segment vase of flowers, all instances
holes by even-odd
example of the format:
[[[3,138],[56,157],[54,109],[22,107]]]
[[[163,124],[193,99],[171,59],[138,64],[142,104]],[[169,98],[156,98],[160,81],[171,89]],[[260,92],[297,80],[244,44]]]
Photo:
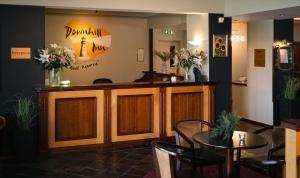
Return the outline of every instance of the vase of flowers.
[[[50,47],[45,49],[38,49],[39,56],[34,58],[39,61],[42,64],[44,68],[45,69],[49,71],[49,85],[53,87],[59,86],[60,84],[60,72],[63,68],[67,68],[71,66],[75,59],[72,49],[64,47],[62,47],[56,44],[50,44]]]
[[[170,59],[170,53],[168,52],[164,52],[156,51],[154,52],[156,56],[157,56],[162,60],[161,73],[165,74],[166,72],[167,74],[167,66],[166,62]]]
[[[176,52],[175,59],[175,65],[176,65],[183,68],[185,72],[184,79],[184,81],[189,81],[189,71],[193,65],[194,65],[200,68],[201,70],[202,66],[202,63],[207,57],[203,51],[198,52],[197,50],[193,52],[190,50],[182,48],[179,52]]]

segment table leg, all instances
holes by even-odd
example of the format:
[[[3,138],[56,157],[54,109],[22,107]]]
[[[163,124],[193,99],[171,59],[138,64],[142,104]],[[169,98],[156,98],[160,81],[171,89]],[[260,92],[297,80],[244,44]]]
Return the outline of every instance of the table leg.
[[[240,149],[237,149],[237,158],[235,168],[235,177],[238,178],[240,177],[240,165],[241,151]]]
[[[233,159],[234,153],[233,149],[226,149],[226,178],[233,178]]]

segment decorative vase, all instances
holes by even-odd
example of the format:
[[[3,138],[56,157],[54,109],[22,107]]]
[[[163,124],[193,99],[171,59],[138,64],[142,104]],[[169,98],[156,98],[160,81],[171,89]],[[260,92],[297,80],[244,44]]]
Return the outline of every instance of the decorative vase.
[[[187,81],[185,82],[189,81],[189,76],[188,71],[189,73],[189,68],[185,67],[184,69],[185,73],[184,77],[184,81]]]
[[[60,85],[60,68],[54,68],[50,70],[49,71],[49,84],[51,87],[55,87]]]
[[[166,73],[167,68],[166,70],[167,66],[166,62],[162,62],[161,71],[161,73],[166,74],[167,72]]]

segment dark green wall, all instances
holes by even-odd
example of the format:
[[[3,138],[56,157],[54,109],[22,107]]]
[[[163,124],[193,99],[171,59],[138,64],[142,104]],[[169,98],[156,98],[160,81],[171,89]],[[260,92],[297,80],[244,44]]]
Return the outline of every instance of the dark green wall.
[[[28,96],[35,95],[34,86],[44,83],[44,72],[39,64],[38,64],[33,60],[10,60],[10,53],[11,47],[30,47],[32,51],[32,55],[34,55],[34,51],[38,48],[44,47],[45,41],[45,11],[44,7],[14,6],[0,5],[0,78],[0,114],[2,115],[9,109],[6,102],[19,92]],[[7,152],[8,148],[3,148],[3,146],[8,147],[12,138],[13,128],[11,124],[11,118],[8,118],[8,127],[1,131],[0,136],[0,144],[2,144],[2,152]]]
[[[216,119],[224,111],[231,111],[232,93],[231,95],[232,61],[232,50],[230,37],[231,35],[231,18],[225,18],[223,23],[218,23],[218,18],[223,16],[223,14],[209,14],[209,57],[210,55],[209,64],[209,76],[211,80],[216,82],[215,95],[215,104],[214,106],[215,112],[214,114]],[[220,58],[213,58],[213,34],[228,35],[228,57]]]

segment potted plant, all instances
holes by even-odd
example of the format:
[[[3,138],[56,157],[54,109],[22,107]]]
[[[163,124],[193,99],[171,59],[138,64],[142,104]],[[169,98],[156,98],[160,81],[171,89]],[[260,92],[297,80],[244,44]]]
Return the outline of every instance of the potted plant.
[[[63,47],[59,45],[54,43],[55,44],[50,44],[50,47],[45,49],[37,49],[38,55],[35,59],[42,64],[45,69],[49,71],[49,85],[53,87],[61,86],[60,85],[60,70],[71,67],[72,64],[75,63],[75,58],[73,50],[69,48]]]
[[[286,82],[284,90],[284,97],[286,100],[290,100],[290,101],[295,99],[297,95],[297,93],[300,87],[300,83],[299,82],[296,78],[292,77],[289,77]]]
[[[162,68],[161,70],[163,71],[161,71],[164,75],[166,72],[167,65],[166,63],[170,58],[170,53],[168,52],[162,52],[155,50],[154,54],[159,57],[162,61]]]
[[[300,88],[300,84],[298,79],[290,76],[290,77],[287,78],[286,81],[283,92],[283,96],[282,105],[280,108],[281,109],[281,113],[282,117],[288,118],[289,117],[293,117],[292,110],[293,104],[297,96],[299,88]]]
[[[237,125],[240,119],[240,117],[236,115],[236,114],[232,112],[228,112],[224,111],[219,117],[219,118],[215,127],[212,128],[210,132],[210,138],[215,139],[220,139],[224,141],[227,141],[231,139],[235,128]]]
[[[15,149],[17,158],[21,158],[21,159],[29,157],[33,156],[34,148],[33,146],[34,142],[33,126],[35,122],[37,114],[35,103],[33,102],[32,97],[20,96],[16,99],[14,107],[15,122],[16,124],[15,141]]]

